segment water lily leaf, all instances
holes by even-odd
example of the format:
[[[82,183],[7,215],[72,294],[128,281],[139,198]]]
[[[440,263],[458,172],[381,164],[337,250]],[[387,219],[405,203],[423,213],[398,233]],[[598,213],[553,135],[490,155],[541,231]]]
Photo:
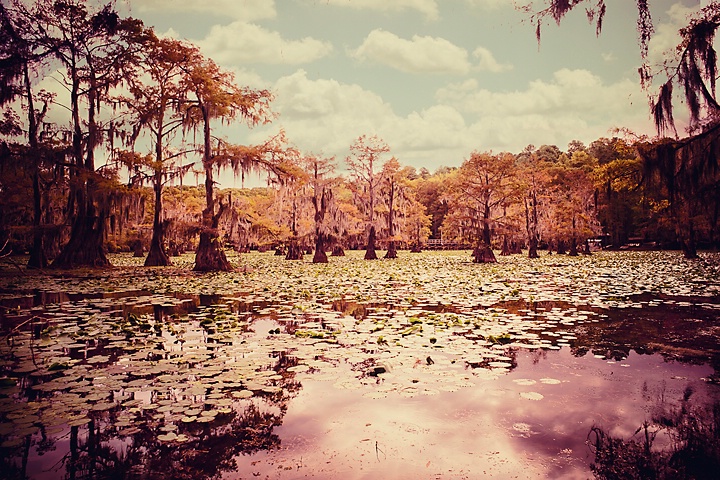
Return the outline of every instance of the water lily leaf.
[[[537,382],[536,380],[528,379],[514,379],[513,382],[519,385],[527,386],[536,384]]]
[[[157,439],[163,442],[169,442],[173,441],[177,439],[177,435],[173,432],[168,432],[170,433],[162,434],[157,436]]]
[[[26,439],[19,437],[18,438],[14,438],[5,440],[1,443],[0,442],[0,447],[9,449],[18,447],[24,444]]]
[[[129,426],[127,427],[122,429],[118,431],[118,434],[122,436],[131,436],[141,432],[142,431],[139,427],[133,426]]]
[[[253,392],[249,390],[243,390],[239,391],[234,391],[230,394],[235,398],[241,399],[244,398],[249,398],[253,396]]]
[[[552,378],[542,378],[541,377],[540,382],[544,384],[553,385],[560,384],[561,382],[560,380]]]
[[[73,427],[78,427],[86,424],[90,422],[92,420],[88,417],[79,417],[81,418],[76,418],[67,422],[68,426]]]
[[[543,395],[537,392],[521,392],[520,395],[523,398],[530,400],[538,401],[543,399],[544,397]]]
[[[91,409],[94,411],[104,411],[112,409],[116,407],[116,406],[115,402],[103,402],[101,403],[94,404]]]

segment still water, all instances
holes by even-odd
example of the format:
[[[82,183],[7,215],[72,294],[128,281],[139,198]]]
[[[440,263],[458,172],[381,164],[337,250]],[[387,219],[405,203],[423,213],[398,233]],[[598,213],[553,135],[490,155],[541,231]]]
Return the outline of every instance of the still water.
[[[626,468],[626,476],[648,467],[668,478],[714,478],[720,442],[720,337],[717,261],[687,265],[672,254],[606,254],[581,259],[501,259],[501,266],[473,266],[463,254],[444,252],[402,257],[397,263],[368,263],[352,256],[329,266],[287,262],[256,254],[245,257],[253,270],[221,275],[193,275],[185,269],[145,269],[128,266],[100,274],[13,276],[8,269],[0,279],[0,471],[6,479],[174,478],[280,479],[449,478],[603,478],[609,467]],[[615,459],[597,447],[612,444]]]
[[[593,460],[593,454],[587,440],[593,425],[605,428],[613,435],[631,439],[639,427],[661,410],[678,407],[687,388],[693,389],[693,401],[700,405],[719,400],[720,389],[705,380],[714,372],[711,367],[664,360],[660,355],[640,355],[633,352],[623,361],[599,359],[591,353],[575,358],[566,347],[558,351],[518,352],[517,365],[511,372],[497,376],[483,372],[473,372],[472,385],[454,392],[442,392],[408,398],[390,394],[380,399],[363,397],[361,391],[334,388],[331,381],[303,380],[303,389],[290,404],[281,426],[275,430],[282,442],[277,449],[259,454],[237,456],[238,470],[223,478],[304,478],[579,478],[592,478],[589,465]],[[656,441],[656,446],[669,440],[660,436]]]

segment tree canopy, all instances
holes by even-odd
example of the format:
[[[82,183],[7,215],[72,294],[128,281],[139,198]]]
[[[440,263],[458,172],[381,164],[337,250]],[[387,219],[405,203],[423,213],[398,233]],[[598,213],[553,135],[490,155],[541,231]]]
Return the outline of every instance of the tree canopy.
[[[649,2],[638,0],[638,43],[643,61],[639,80],[650,93],[653,80],[662,79],[659,93],[650,96],[659,133],[676,133],[673,138],[599,138],[588,145],[574,140],[565,147],[548,144],[499,154],[478,149],[457,160],[461,167],[439,167],[435,172],[409,167],[379,135],[359,133],[342,163],[321,154],[299,152],[281,132],[252,146],[222,136],[224,124],[239,123],[248,128],[275,121],[272,91],[237,85],[236,78],[189,42],[161,38],[135,18],[121,18],[111,3],[46,0],[12,0],[0,5],[0,103],[5,109],[0,129],[5,136],[0,147],[0,235],[14,250],[29,252],[29,267],[109,266],[107,252],[123,249],[142,255],[149,250],[146,265],[169,265],[171,256],[194,248],[196,271],[231,270],[224,249],[275,249],[292,260],[315,248],[314,261],[327,262],[326,250],[340,255],[345,248],[366,248],[366,259],[377,259],[376,248],[387,249],[386,258],[395,258],[398,247],[419,250],[423,244],[475,247],[475,261],[494,261],[493,247],[507,255],[525,248],[531,258],[544,249],[575,254],[591,240],[619,248],[630,241],[682,248],[687,257],[696,257],[698,248],[718,245],[720,208],[717,154],[720,144],[715,93],[716,59],[713,42],[720,15],[715,2],[703,9],[680,31],[682,42],[662,69],[653,71],[647,61],[653,27]],[[539,32],[547,19],[559,24],[567,13],[584,4],[600,35],[606,8],[604,0],[550,0],[542,10],[527,9]],[[61,100],[37,88],[39,78],[57,70],[69,91],[64,123],[48,123],[45,115]],[[267,188],[222,190],[216,180],[225,168],[244,178],[250,172],[266,172]],[[674,121],[672,87],[681,86],[691,122],[688,138],[678,139]],[[194,172],[196,185],[186,185]]]

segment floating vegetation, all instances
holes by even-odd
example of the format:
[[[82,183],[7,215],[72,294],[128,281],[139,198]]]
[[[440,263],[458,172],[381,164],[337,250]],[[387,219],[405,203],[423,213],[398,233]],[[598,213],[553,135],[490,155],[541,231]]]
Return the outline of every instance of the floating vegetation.
[[[542,400],[545,396],[537,392],[520,392],[520,396],[525,399],[537,401]]]
[[[658,352],[673,358],[707,359],[720,353],[717,340],[720,287],[713,256],[697,263],[683,262],[677,254],[664,252],[599,253],[590,257],[545,257],[533,261],[517,256],[503,257],[498,265],[476,265],[465,252],[435,252],[418,255],[402,254],[396,261],[365,262],[356,251],[323,265],[306,261],[284,262],[271,255],[255,253],[230,258],[249,267],[241,272],[200,275],[181,268],[147,269],[128,255],[113,258],[122,267],[93,276],[7,275],[0,277],[2,340],[0,347],[0,446],[14,459],[27,441],[38,448],[44,438],[74,438],[77,445],[108,437],[152,449],[167,446],[196,448],[208,439],[208,431],[226,440],[229,455],[269,448],[280,443],[273,430],[304,382],[322,382],[379,402],[389,398],[415,399],[457,392],[506,375],[516,369],[518,352],[544,352],[568,349],[578,356],[590,351],[599,358],[623,361],[632,349]],[[538,401],[545,398],[539,387],[555,388],[567,380],[544,377],[513,379],[520,399]],[[673,312],[673,320],[660,330],[678,333],[667,338],[642,336],[659,329],[642,328],[659,317],[647,314],[654,309]],[[619,323],[631,320],[639,326],[632,339],[607,336]],[[531,431],[522,421],[513,429],[524,436]]]

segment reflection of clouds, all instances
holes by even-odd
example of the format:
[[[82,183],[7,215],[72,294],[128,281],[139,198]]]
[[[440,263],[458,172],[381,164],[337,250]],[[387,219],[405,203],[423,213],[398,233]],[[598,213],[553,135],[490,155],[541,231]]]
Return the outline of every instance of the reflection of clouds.
[[[661,357],[631,354],[623,365],[588,356],[573,357],[569,349],[561,349],[533,363],[534,352],[519,352],[517,369],[503,376],[473,376],[476,386],[430,396],[421,395],[408,399],[392,391],[382,400],[362,397],[372,386],[358,390],[336,389],[331,382],[316,382],[310,374],[303,381],[303,389],[290,405],[278,433],[284,449],[262,457],[265,461],[254,465],[254,470],[269,474],[279,465],[302,464],[298,474],[312,472],[316,478],[345,478],[425,478],[429,476],[470,476],[492,471],[496,477],[546,478],[589,474],[588,466],[592,456],[585,443],[591,426],[604,426],[610,434],[630,438],[662,393],[669,398],[680,398],[689,380],[709,373],[709,368],[664,362]],[[257,458],[240,458],[240,472],[245,462],[255,462]],[[543,396],[534,401],[523,398],[523,394]]]
[[[266,466],[269,474],[277,462],[289,463],[291,458],[302,458],[305,465],[317,477],[326,479],[338,474],[345,478],[424,478],[437,475],[476,475],[484,470],[491,471],[497,477],[524,476],[543,476],[542,468],[528,467],[526,455],[511,443],[490,413],[471,410],[463,403],[448,402],[446,395],[422,396],[407,400],[393,393],[383,400],[373,400],[362,397],[362,392],[334,389],[329,382],[304,381],[305,388],[290,407],[279,432],[285,449],[274,454]],[[460,391],[459,395],[472,394],[474,389],[467,388]]]

